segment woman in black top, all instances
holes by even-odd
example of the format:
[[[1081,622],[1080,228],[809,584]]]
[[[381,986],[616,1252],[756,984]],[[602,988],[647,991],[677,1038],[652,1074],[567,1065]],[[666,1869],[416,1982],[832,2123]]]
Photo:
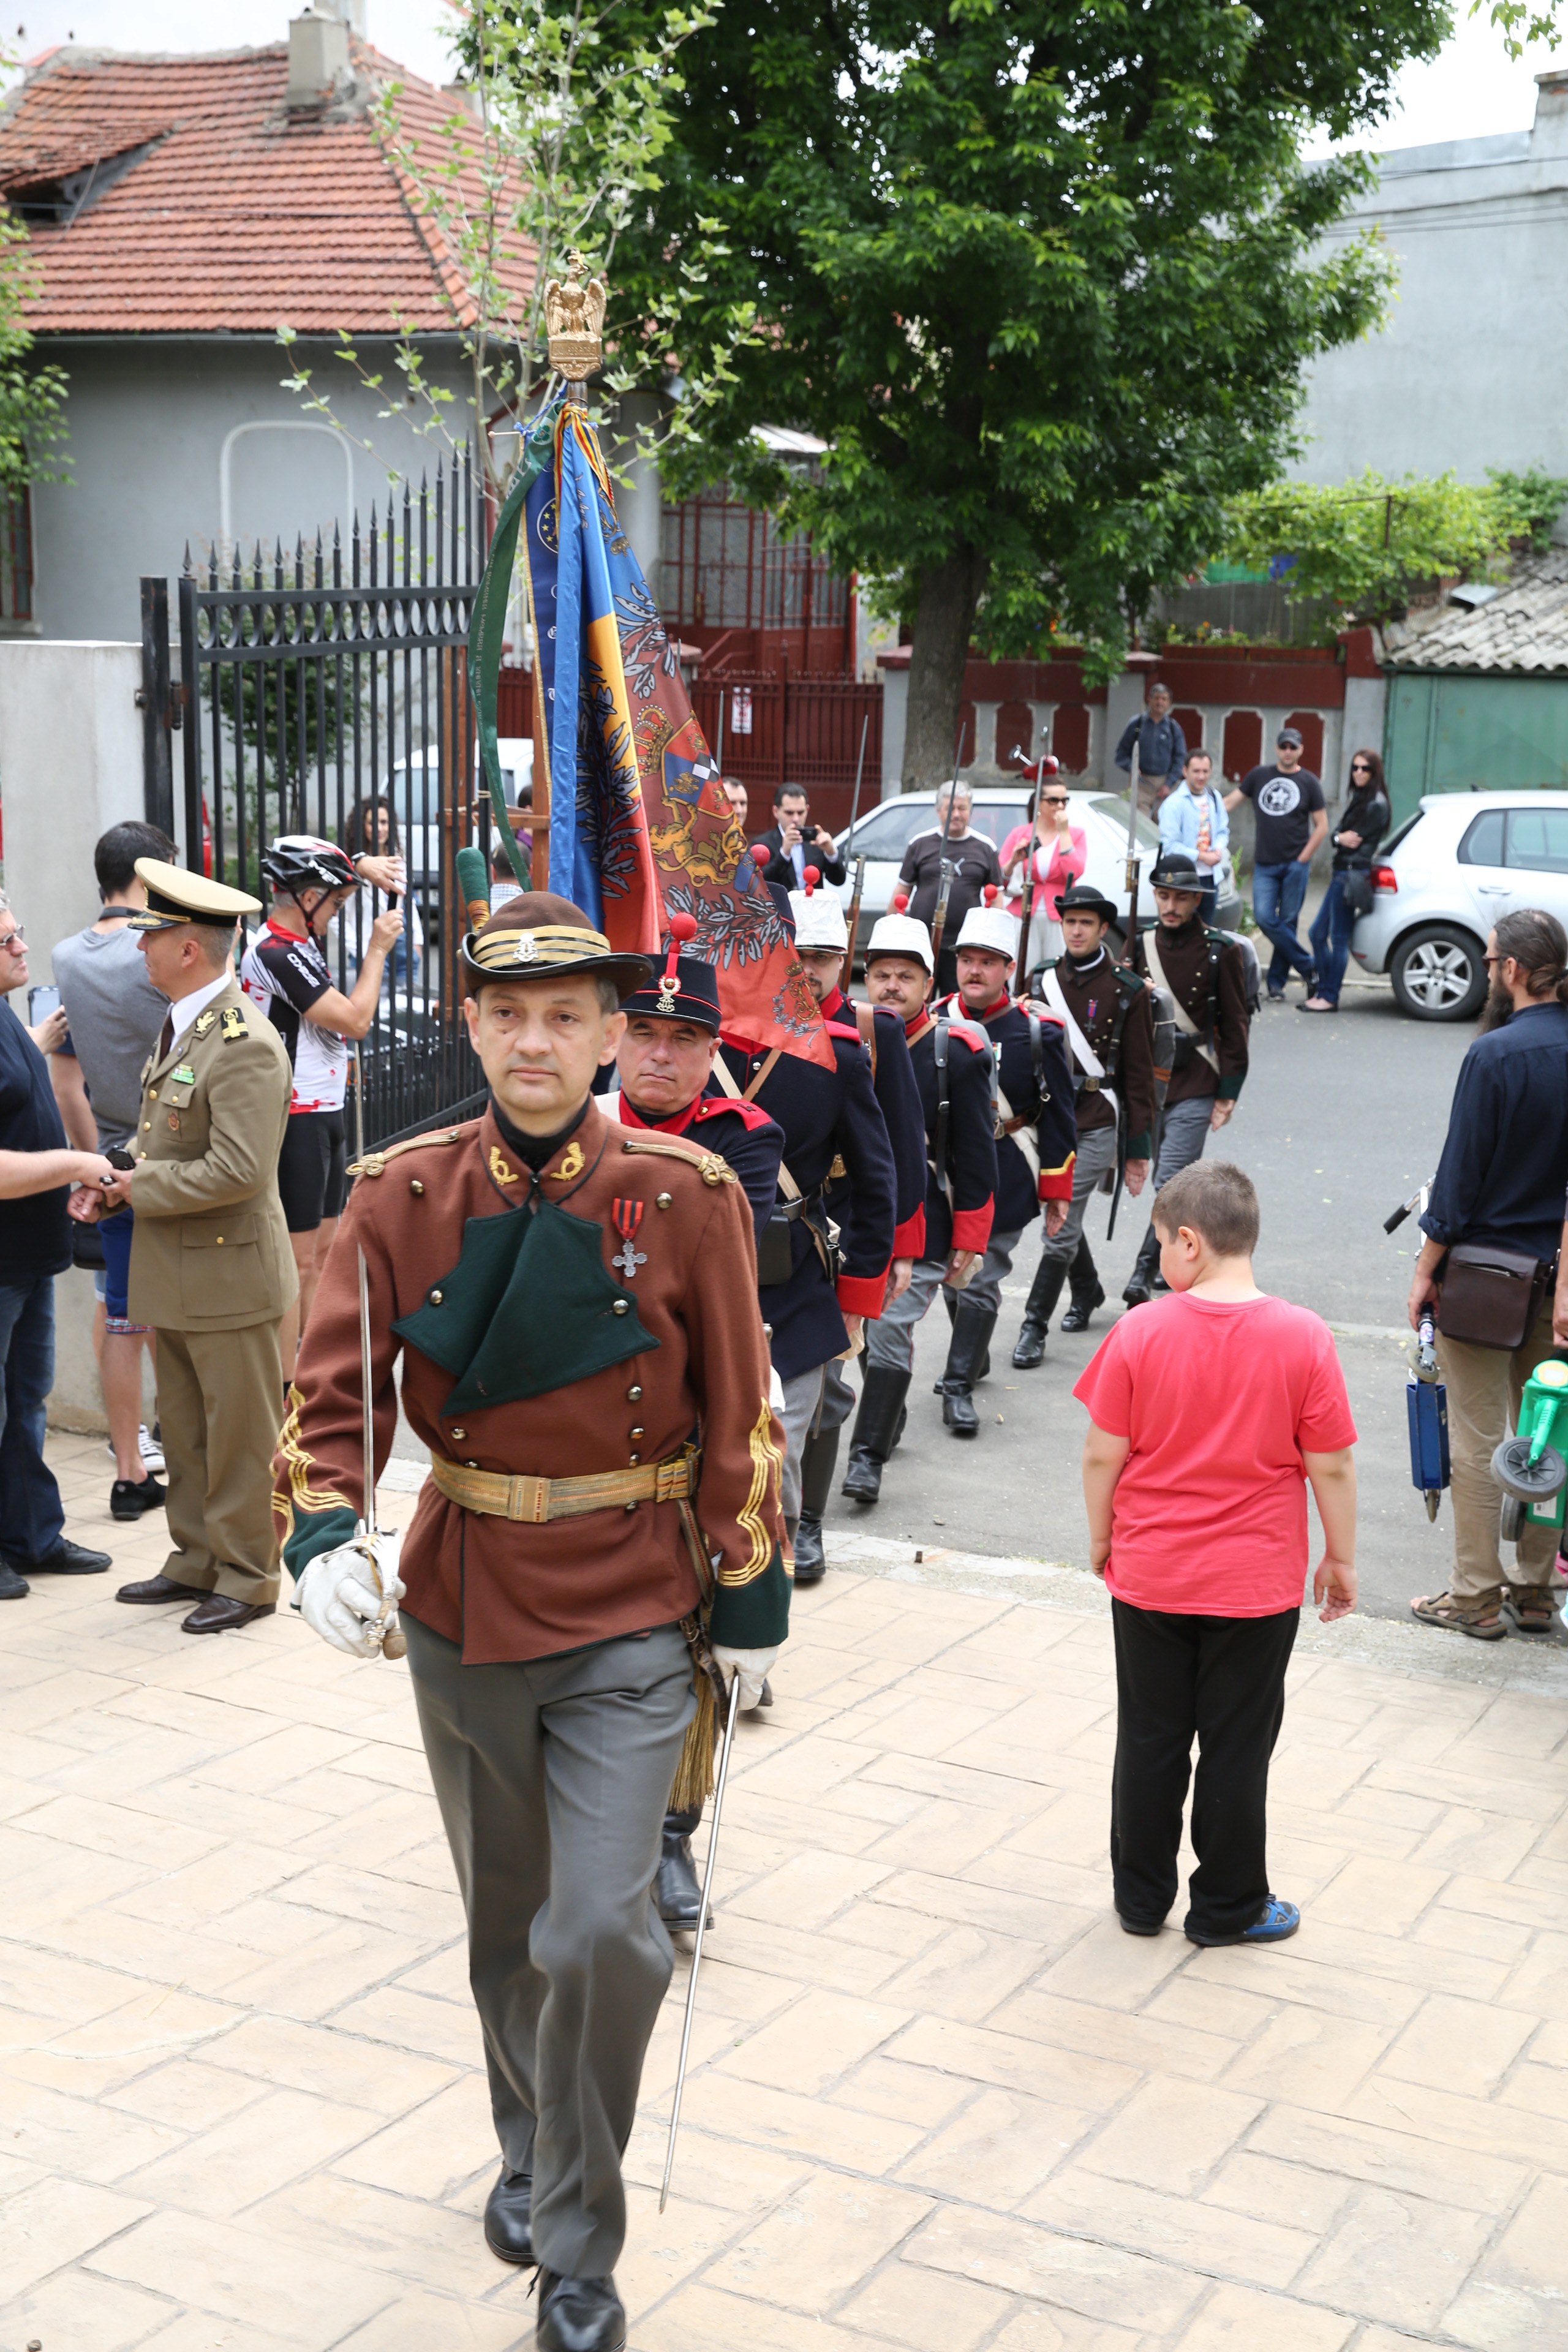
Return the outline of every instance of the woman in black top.
[[[1356,916],[1346,897],[1346,877],[1353,868],[1364,873],[1373,862],[1379,840],[1389,825],[1390,813],[1381,757],[1371,750],[1357,750],[1350,763],[1350,791],[1332,836],[1333,858],[1330,885],[1310,931],[1317,976],[1317,990],[1300,1008],[1312,1013],[1336,1011]]]

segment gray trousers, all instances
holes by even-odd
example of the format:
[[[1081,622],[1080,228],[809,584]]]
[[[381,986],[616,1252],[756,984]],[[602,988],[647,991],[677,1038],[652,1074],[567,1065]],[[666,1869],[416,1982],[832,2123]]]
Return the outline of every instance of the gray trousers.
[[[816,1423],[819,1405],[823,1402],[826,1373],[839,1369],[831,1362],[783,1380],[784,1407],[780,1416],[785,1439],[784,1457],[781,1472],[781,1502],[784,1517],[793,1525],[798,1521],[801,1509],[803,1454],[806,1437]]]
[[[694,1699],[688,1644],[674,1625],[531,1662],[462,1665],[460,1648],[408,1616],[402,1617],[423,1739],[468,1918],[470,1980],[483,2031],[495,2126],[507,2169],[532,2176],[532,2236],[539,2262],[562,2275],[601,2276],[612,2273],[626,2238],[626,2203],[619,2163],[632,2128],[645,2053],[673,1967],[671,1943],[649,1900],[666,1806]]]
[[[1076,1254],[1082,1233],[1089,1199],[1097,1189],[1106,1172],[1115,1167],[1117,1135],[1115,1127],[1091,1130],[1078,1142],[1074,1163],[1071,1202],[1066,1220],[1056,1236],[1043,1241],[1041,1259],[1069,1264]]]
[[[1153,1183],[1153,1192],[1203,1155],[1210,1131],[1210,1118],[1215,1097],[1208,1096],[1185,1099],[1165,1108]]]
[[[1011,1269],[1013,1258],[1022,1236],[1020,1229],[1010,1232],[992,1232],[985,1253],[966,1290],[955,1295],[993,1314],[1000,1313],[1001,1286]]]

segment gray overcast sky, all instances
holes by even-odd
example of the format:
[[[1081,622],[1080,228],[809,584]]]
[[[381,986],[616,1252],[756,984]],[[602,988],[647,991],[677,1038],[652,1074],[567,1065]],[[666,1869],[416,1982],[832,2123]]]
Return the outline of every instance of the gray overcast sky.
[[[265,43],[282,38],[293,0],[12,0],[17,15],[0,26],[25,58],[73,37],[80,44],[151,50],[191,50]],[[1404,146],[1529,127],[1534,108],[1533,72],[1558,61],[1568,65],[1568,48],[1555,60],[1542,52],[1512,65],[1485,16],[1472,20],[1463,14],[1468,0],[1457,0],[1458,31],[1435,65],[1408,70],[1399,81],[1400,107],[1376,141],[1382,146]],[[438,82],[449,78],[450,65],[439,27],[451,16],[443,0],[366,0],[368,37],[380,50],[426,79]]]

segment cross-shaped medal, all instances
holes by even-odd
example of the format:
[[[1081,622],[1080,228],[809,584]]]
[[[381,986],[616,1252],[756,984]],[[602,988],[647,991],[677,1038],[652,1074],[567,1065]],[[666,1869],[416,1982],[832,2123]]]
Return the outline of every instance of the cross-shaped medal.
[[[621,1250],[612,1259],[611,1264],[621,1269],[624,1278],[628,1282],[634,1280],[637,1268],[647,1263],[646,1255],[635,1251],[632,1236],[625,1237]]]
[[[623,1247],[611,1259],[612,1265],[618,1267],[628,1283],[634,1280],[637,1267],[647,1263],[647,1255],[635,1250],[635,1238],[643,1219],[645,1205],[640,1200],[616,1198],[613,1203],[612,1214],[615,1229],[622,1235]]]

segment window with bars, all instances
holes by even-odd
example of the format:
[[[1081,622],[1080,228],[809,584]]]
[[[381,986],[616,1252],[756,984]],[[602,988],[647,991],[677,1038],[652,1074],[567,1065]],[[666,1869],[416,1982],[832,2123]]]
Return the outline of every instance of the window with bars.
[[[9,499],[0,498],[0,621],[31,621],[34,616],[34,569],[30,490],[25,486]]]
[[[773,630],[844,627],[847,612],[847,583],[814,551],[808,533],[781,534],[772,515],[734,502],[722,484],[678,505],[667,504],[662,510],[660,588],[666,621],[679,626]]]

